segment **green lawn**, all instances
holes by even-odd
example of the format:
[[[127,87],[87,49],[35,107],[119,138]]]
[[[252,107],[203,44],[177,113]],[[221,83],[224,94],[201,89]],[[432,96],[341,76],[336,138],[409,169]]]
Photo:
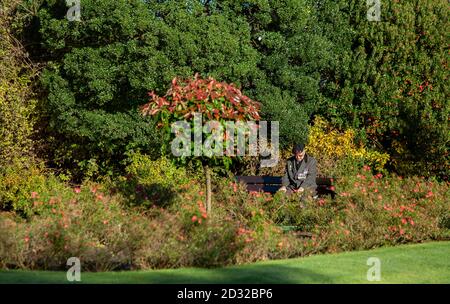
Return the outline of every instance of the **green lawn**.
[[[370,267],[366,264],[368,257],[378,257],[381,262],[381,283],[450,283],[450,242],[433,242],[429,243],[374,249],[375,250],[311,256],[303,258],[260,262],[246,265],[213,269],[199,269],[189,268],[169,270],[93,273],[81,273],[82,283],[289,283],[372,283],[367,280],[367,272]],[[67,283],[65,272],[32,271],[0,271],[0,283]]]

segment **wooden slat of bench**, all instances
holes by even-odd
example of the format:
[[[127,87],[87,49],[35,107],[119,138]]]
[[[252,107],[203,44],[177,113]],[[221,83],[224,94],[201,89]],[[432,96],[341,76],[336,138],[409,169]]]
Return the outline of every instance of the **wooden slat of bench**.
[[[282,176],[236,176],[238,182],[243,182],[247,184],[281,184],[282,180]]]
[[[331,186],[333,184],[332,179],[333,178],[321,177],[317,177],[316,180],[316,184],[319,185],[324,185]]]
[[[247,184],[247,191],[253,191],[258,192],[263,191],[261,192],[276,193],[281,187],[281,185],[271,185],[253,184]]]

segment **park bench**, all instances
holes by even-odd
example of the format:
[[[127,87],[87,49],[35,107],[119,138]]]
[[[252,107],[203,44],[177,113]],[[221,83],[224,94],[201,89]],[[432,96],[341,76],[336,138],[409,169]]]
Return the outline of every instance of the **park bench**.
[[[236,180],[240,183],[246,183],[247,191],[252,192],[264,192],[273,194],[277,192],[282,186],[282,176],[236,176]],[[333,179],[328,177],[316,177],[317,191],[317,195],[319,196],[330,195],[333,199],[336,195],[335,193],[333,183]]]
[[[282,186],[282,176],[236,176],[236,180],[240,183],[244,183],[246,185],[247,191],[252,192],[264,192],[273,194],[277,192]],[[334,199],[336,194],[334,190],[333,182],[333,178],[325,177],[316,177],[317,190],[317,194],[319,197],[329,195]],[[312,237],[312,233],[300,231],[298,226],[289,226],[283,225],[279,226],[284,232],[289,233],[295,233],[299,237],[304,237],[308,238]]]

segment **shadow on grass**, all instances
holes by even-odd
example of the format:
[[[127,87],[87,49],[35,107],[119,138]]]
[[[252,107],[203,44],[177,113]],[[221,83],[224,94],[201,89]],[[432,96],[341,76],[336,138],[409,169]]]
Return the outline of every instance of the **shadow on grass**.
[[[218,283],[231,284],[290,284],[313,283],[332,283],[332,278],[309,270],[296,267],[273,265],[250,265],[244,268],[237,268],[233,267],[212,269],[188,268],[187,269],[128,272],[117,272],[97,273],[81,272],[81,282],[71,282],[67,281],[65,272],[39,271],[0,271],[0,284],[79,284],[77,283],[86,284],[214,284]]]
[[[250,265],[244,268],[237,268],[233,267],[216,269],[186,269],[185,273],[168,271],[152,273],[142,273],[142,282],[135,281],[135,283],[152,283],[175,284],[206,284],[210,283],[245,284],[290,284],[313,283],[321,283],[332,282],[331,278],[307,269],[281,265]],[[195,272],[195,275],[189,273],[189,271]]]

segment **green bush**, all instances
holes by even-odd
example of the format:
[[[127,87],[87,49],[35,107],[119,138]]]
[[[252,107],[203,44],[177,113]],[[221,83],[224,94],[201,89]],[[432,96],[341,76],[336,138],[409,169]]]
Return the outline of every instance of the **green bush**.
[[[442,240],[450,238],[450,230],[440,223],[448,216],[450,189],[448,184],[417,178],[403,178],[394,175],[385,177],[380,173],[372,176],[370,167],[366,166],[360,171],[353,175],[342,176],[335,181],[338,195],[335,200],[324,198],[317,200],[305,200],[301,209],[298,201],[282,198],[283,207],[273,214],[275,222],[281,219],[283,224],[297,225],[300,229],[312,232],[315,244],[314,252],[333,252],[347,250],[369,249],[381,246],[412,242],[420,242],[428,240]]]
[[[111,197],[102,192],[96,185],[80,187],[80,192],[75,192],[71,189],[60,192],[46,200],[42,200],[43,205],[48,207],[43,211],[41,207],[36,213],[40,214],[33,216],[26,222],[20,221],[12,227],[2,218],[2,234],[9,236],[9,241],[2,240],[5,249],[0,258],[0,263],[9,268],[48,269],[64,269],[67,259],[74,256],[80,258],[86,270],[97,271],[104,271],[118,269],[125,269],[131,267],[133,255],[141,239],[145,237],[144,230],[135,228],[143,221],[139,222],[136,213],[130,212],[122,208],[120,199],[116,197]],[[14,246],[7,244],[12,242]],[[71,195],[71,199],[66,198]]]
[[[129,153],[126,161],[127,165],[125,167],[126,176],[118,177],[118,180],[110,180],[109,183],[111,188],[119,190],[124,195],[131,205],[149,206],[156,204],[163,206],[172,203],[177,197],[182,186],[187,184],[191,181],[185,168],[176,166],[168,159],[164,157],[154,160],[150,156],[139,153]]]
[[[28,218],[43,207],[42,202],[51,196],[67,188],[60,180],[53,175],[46,173],[42,165],[43,164],[23,163],[16,161],[14,163],[0,168],[0,209],[11,210]]]
[[[14,38],[11,24],[14,19],[13,13],[18,4],[18,1],[8,1],[2,0],[0,3],[2,8],[0,11],[0,35],[2,38],[0,41],[0,149],[0,167],[9,163],[15,159],[20,159],[20,161],[24,161],[33,154],[33,147],[32,136],[35,134],[33,129],[35,121],[33,116],[36,104],[31,87],[31,79],[35,76],[36,72],[34,65],[30,62],[26,55],[26,52],[20,42]]]
[[[126,173],[136,176],[138,182],[148,185],[153,184],[159,184],[166,187],[175,187],[181,183],[186,183],[188,177],[185,169],[176,167],[169,159],[163,157],[153,161],[149,156],[138,153],[133,153],[129,159],[129,164],[126,168]]]

